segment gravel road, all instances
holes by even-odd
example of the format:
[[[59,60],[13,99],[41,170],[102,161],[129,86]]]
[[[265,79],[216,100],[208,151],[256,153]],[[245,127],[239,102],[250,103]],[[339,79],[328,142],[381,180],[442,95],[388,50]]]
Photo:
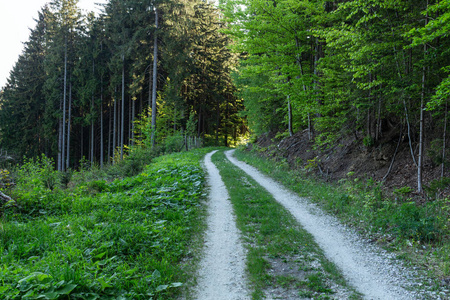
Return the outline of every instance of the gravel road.
[[[202,300],[241,300],[250,299],[249,293],[246,287],[245,264],[246,253],[240,239],[240,233],[236,227],[234,215],[227,191],[218,170],[211,161],[211,156],[217,151],[213,151],[205,156],[204,165],[208,174],[207,183],[210,188],[208,207],[208,212],[205,251],[204,256],[200,264],[200,270],[195,299]]]
[[[364,295],[365,299],[399,300],[404,299],[424,299],[424,295],[407,290],[418,284],[414,282],[415,274],[411,271],[403,267],[385,252],[358,237],[353,231],[343,226],[334,218],[325,214],[316,206],[309,203],[306,199],[302,198],[291,192],[278,183],[247,164],[237,160],[232,156],[233,150],[226,152],[227,158],[235,165],[244,171],[269,192],[280,203],[290,212],[305,229],[311,233],[328,258],[338,266],[352,286]]]

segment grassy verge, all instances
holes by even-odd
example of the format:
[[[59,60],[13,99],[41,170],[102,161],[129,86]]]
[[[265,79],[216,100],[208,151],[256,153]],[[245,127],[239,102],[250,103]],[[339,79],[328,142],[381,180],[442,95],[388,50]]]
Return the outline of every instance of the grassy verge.
[[[191,250],[199,245],[199,233],[204,229],[204,210],[200,203],[203,198],[204,175],[199,162],[208,149],[203,149],[158,157],[138,175],[113,181],[97,180],[82,182],[68,190],[47,185],[52,172],[47,163],[31,163],[27,166],[28,184],[19,180],[16,188],[12,190],[15,208],[6,209],[0,222],[0,294],[3,299],[174,299],[181,294],[183,284],[190,280],[192,274]]]
[[[347,178],[336,184],[326,183],[307,176],[305,170],[293,169],[285,162],[262,157],[255,153],[244,151],[236,151],[235,156],[240,159],[256,167],[265,173],[278,180],[304,197],[308,197],[314,202],[318,203],[326,210],[342,219],[346,223],[354,226],[387,248],[397,253],[398,257],[415,264],[424,267],[433,282],[433,288],[440,289],[441,282],[450,276],[450,259],[448,255],[450,250],[449,235],[449,215],[450,205],[448,199],[437,200],[420,206],[414,202],[400,188],[392,198],[384,194],[379,184],[371,180],[360,180],[349,173]]]
[[[228,190],[236,215],[238,228],[242,231],[248,251],[247,267],[253,289],[252,299],[263,299],[265,292],[281,299],[301,297],[319,299],[328,299],[337,293],[343,298],[358,299],[359,296],[346,286],[345,280],[333,264],[326,259],[322,251],[309,233],[302,229],[292,216],[252,179],[226,159],[222,150],[211,158],[218,168]]]

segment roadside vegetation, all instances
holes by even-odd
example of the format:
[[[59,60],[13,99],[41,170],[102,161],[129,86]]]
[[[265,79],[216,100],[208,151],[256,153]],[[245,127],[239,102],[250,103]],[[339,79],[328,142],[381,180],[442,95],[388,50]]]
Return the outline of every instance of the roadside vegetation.
[[[433,280],[433,284],[436,289],[450,278],[450,261],[448,255],[450,250],[449,235],[449,213],[450,207],[449,198],[437,199],[420,204],[412,200],[409,196],[411,191],[404,188],[395,189],[392,194],[388,194],[382,189],[380,184],[370,179],[363,179],[355,177],[352,173],[347,174],[347,178],[343,179],[336,183],[325,182],[313,176],[307,167],[300,168],[289,164],[280,157],[269,158],[263,154],[268,149],[258,148],[255,144],[252,151],[235,151],[235,157],[252,165],[289,187],[303,197],[307,197],[312,201],[319,204],[327,211],[337,216],[346,223],[356,228],[375,241],[397,254],[397,257],[422,267]],[[314,161],[309,168],[313,168]]]
[[[191,280],[194,262],[189,259],[192,249],[199,246],[199,232],[203,231],[204,212],[200,202],[203,198],[204,175],[199,162],[209,148],[156,157],[150,151],[142,149],[117,165],[106,169],[91,167],[87,170],[61,173],[54,171],[54,162],[43,156],[38,159],[30,160],[10,173],[2,173],[3,190],[14,200],[1,202],[0,211],[0,293],[3,299],[64,299],[102,299],[175,299],[182,293],[184,285]]]
[[[327,260],[319,246],[315,242],[312,236],[300,226],[288,212],[251,178],[242,171],[231,164],[225,157],[222,150],[211,157],[213,161],[219,169],[223,180],[228,188],[229,195],[234,208],[237,224],[244,237],[244,241],[248,251],[247,260],[247,268],[252,289],[252,299],[264,299],[265,292],[284,299],[294,297],[321,299],[331,299],[338,293],[346,298],[353,299],[359,299],[359,295],[349,288],[340,272],[332,263]]]

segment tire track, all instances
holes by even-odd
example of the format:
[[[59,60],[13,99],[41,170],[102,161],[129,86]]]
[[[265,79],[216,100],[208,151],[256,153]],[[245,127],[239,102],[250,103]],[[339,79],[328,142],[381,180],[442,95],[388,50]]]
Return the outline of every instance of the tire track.
[[[205,253],[200,263],[200,267],[198,283],[196,289],[196,300],[243,300],[250,299],[248,290],[246,286],[245,266],[245,260],[246,254],[240,240],[240,233],[237,228],[227,190],[222,180],[218,170],[211,160],[211,156],[218,151],[213,151],[205,156],[204,165],[208,174],[207,183],[210,188],[208,207],[208,216],[207,220],[208,228],[206,232]]]

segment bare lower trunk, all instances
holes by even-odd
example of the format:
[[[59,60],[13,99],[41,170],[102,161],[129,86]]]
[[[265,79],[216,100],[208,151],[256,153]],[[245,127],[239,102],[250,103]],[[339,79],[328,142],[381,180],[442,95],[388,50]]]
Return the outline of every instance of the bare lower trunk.
[[[59,118],[58,139],[58,149],[57,166],[57,170],[60,171],[62,170],[62,132],[62,120],[63,119]],[[60,104],[60,108],[61,110],[62,103]]]
[[[101,79],[101,85],[100,106],[100,149],[100,167],[103,168],[104,156],[104,138],[103,115],[103,82]]]
[[[411,156],[415,165],[418,166],[417,161],[416,161],[412,145],[411,137],[410,124],[409,119],[408,112],[405,100],[403,98],[403,102],[405,111],[405,117],[407,124],[408,136],[410,152],[411,152]]]
[[[444,125],[443,140],[442,151],[442,155],[441,174],[441,178],[445,177],[444,176],[444,168],[446,156],[445,151],[446,153],[446,138],[447,124],[448,106],[448,100],[446,100],[446,105],[444,121]]]
[[[90,143],[90,156],[91,166],[94,162],[94,120],[91,115],[91,126]],[[94,97],[92,94],[91,105],[91,114],[93,113],[94,109]]]
[[[152,97],[152,120],[151,127],[152,125],[151,135],[151,139],[152,147],[156,146],[155,145],[155,141],[156,121],[156,100],[157,92],[156,94],[157,84],[157,65],[158,57],[157,59],[158,51],[157,35],[158,25],[158,12],[156,6],[155,8],[155,22],[154,43],[153,68],[153,76]]]
[[[66,164],[66,169],[69,169],[70,165],[70,142],[71,124],[71,118],[72,100],[72,85],[70,82],[69,87],[69,106],[68,117],[67,140],[67,144],[66,157],[67,155]]]
[[[112,141],[111,135],[112,133],[112,117],[113,119],[112,112],[112,103],[110,103],[109,108],[109,116],[108,133],[108,162],[112,161],[111,160],[112,154],[111,155]]]
[[[113,138],[112,145],[112,152],[113,164],[115,159],[116,139],[116,135],[117,117],[117,102],[114,95],[113,101],[114,103],[114,112],[113,123],[112,134]]]
[[[122,98],[121,117],[120,140],[121,145],[120,147],[121,151],[120,152],[120,159],[123,160],[124,144],[124,125],[125,121],[124,117],[125,105],[125,59],[123,54],[122,61],[123,59],[122,74]]]
[[[417,188],[418,192],[423,192],[422,182],[423,162],[424,139],[424,109],[425,95],[426,73],[426,67],[424,62],[422,69],[422,89],[421,93],[420,116],[420,122],[419,143],[419,147],[417,175],[417,184],[418,182]],[[427,52],[427,46],[428,45],[424,44],[424,57]],[[428,12],[426,17],[425,26],[428,22]],[[428,6],[428,0],[427,2],[427,8]]]
[[[67,89],[67,37],[65,43],[64,65],[64,81],[63,90],[64,88],[63,95],[63,107],[62,134],[62,142],[61,167],[61,171],[62,171],[66,168],[64,167],[65,149],[66,144],[65,137],[66,116],[66,109]]]

